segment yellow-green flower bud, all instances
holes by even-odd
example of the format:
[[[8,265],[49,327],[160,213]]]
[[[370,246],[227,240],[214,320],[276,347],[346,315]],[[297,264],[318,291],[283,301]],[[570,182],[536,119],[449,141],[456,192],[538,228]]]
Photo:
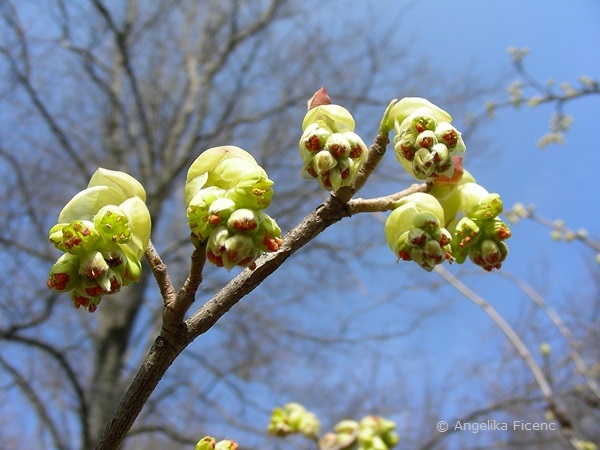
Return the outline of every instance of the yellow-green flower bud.
[[[80,275],[90,279],[97,279],[104,275],[108,271],[109,267],[108,263],[105,261],[104,257],[101,252],[95,251],[90,251],[85,254],[81,257],[79,271]]]
[[[407,98],[396,103],[388,112],[388,120],[387,125],[395,130],[394,147],[397,159],[406,170],[417,179],[431,179],[437,177],[452,177],[454,170],[453,156],[466,150],[460,132],[450,124],[452,119],[450,115],[425,99],[415,98]]]
[[[51,269],[47,283],[47,287],[60,291],[71,291],[79,282],[79,277],[80,257],[72,254],[66,253],[59,258]]]
[[[452,155],[465,152],[466,148],[460,132],[452,125],[448,122],[440,122],[435,130],[435,135],[438,141],[446,145]]]
[[[258,221],[259,221],[257,213],[255,211],[248,209],[238,209],[231,214],[228,220],[227,225],[229,229],[239,232],[250,232],[254,231],[258,229]]]
[[[95,229],[93,222],[86,220],[76,220],[68,224],[59,223],[50,229],[49,236],[50,241],[61,251],[75,254],[81,254],[96,247],[101,239],[100,235]]]
[[[71,297],[76,309],[82,306],[90,312],[95,310],[103,295],[115,293],[123,286],[140,279],[141,271],[141,259],[147,247],[151,231],[151,221],[149,212],[144,202],[145,193],[140,183],[132,177],[122,172],[98,169],[92,177],[87,188],[74,196],[61,211],[57,224],[51,228],[49,235],[50,241],[59,249],[65,252],[50,271],[48,287],[62,291],[71,291]]]
[[[216,450],[236,450],[238,449],[238,445],[235,441],[228,439],[226,439],[221,441],[217,442],[214,448]]]
[[[327,176],[329,171],[336,166],[337,162],[336,158],[328,151],[324,150],[317,153],[314,157],[314,167],[316,171],[319,176],[323,177]]]
[[[213,450],[215,449],[216,441],[217,440],[212,437],[208,436],[204,436],[197,444],[196,443],[195,450]]]
[[[498,194],[488,194],[486,190],[477,184],[470,182],[456,188],[459,196],[460,212],[467,215],[459,220],[451,227],[453,231],[452,252],[457,262],[462,263],[468,255],[473,262],[488,271],[500,268],[508,253],[508,248],[503,241],[511,236],[510,227],[497,217],[502,211],[502,202]]]
[[[382,417],[376,416],[367,416],[361,420],[359,425],[360,429],[358,436],[358,442],[359,448],[366,450],[388,450],[393,447],[399,442],[399,438],[395,431],[395,423]]]
[[[274,408],[268,427],[269,433],[279,436],[284,436],[295,433],[300,433],[309,438],[317,438],[320,428],[320,423],[316,416],[299,403],[286,403],[283,408]]]
[[[394,253],[399,259],[407,261],[414,261],[427,271],[431,271],[437,264],[441,264],[445,260],[452,260],[450,249],[451,236],[448,231],[443,228],[444,218],[443,208],[433,196],[423,193],[415,193],[404,198],[399,202],[398,206],[389,216],[385,225],[385,233],[388,244]]]
[[[338,105],[327,104],[318,106],[309,110],[303,122],[303,133],[299,143],[299,152],[303,160],[303,165],[301,173],[303,178],[316,178],[322,188],[335,191],[344,186],[350,186],[353,182],[368,153],[368,149],[360,137],[354,131],[354,120],[348,111]]]
[[[308,154],[311,152],[317,152],[324,149],[327,139],[332,135],[332,131],[315,122],[308,125],[301,136],[299,148],[302,156],[305,157],[304,153]]]
[[[105,241],[113,243],[123,243],[128,242],[131,238],[131,232],[128,218],[122,209],[114,205],[107,205],[100,209],[94,218],[94,224],[95,228],[100,234]]]

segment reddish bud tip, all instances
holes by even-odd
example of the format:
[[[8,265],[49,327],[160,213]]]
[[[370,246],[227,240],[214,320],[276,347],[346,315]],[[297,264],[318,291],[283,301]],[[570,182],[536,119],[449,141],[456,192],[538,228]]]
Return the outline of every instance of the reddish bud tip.
[[[309,110],[322,105],[327,105],[332,103],[330,98],[326,91],[324,85],[315,93],[307,103],[308,109]]]

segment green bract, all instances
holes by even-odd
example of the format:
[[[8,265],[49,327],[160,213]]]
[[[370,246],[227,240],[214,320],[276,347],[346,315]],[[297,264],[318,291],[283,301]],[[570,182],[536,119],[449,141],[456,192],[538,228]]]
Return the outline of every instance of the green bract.
[[[280,229],[272,218],[262,211],[270,204],[273,192],[271,187],[273,183],[251,155],[241,148],[232,146],[224,146],[208,149],[199,156],[189,169],[185,189],[185,196],[187,207],[187,219],[192,233],[199,243],[207,242],[206,251],[207,258],[211,263],[229,270],[234,266],[253,267],[255,259],[263,252],[277,251],[282,242]]]
[[[322,188],[335,191],[344,186],[350,186],[353,182],[368,153],[368,149],[360,137],[354,131],[355,123],[353,118],[349,112],[341,106],[328,104],[315,107],[309,110],[305,116],[302,127],[303,131],[299,144],[299,152],[303,160],[301,175],[305,178],[316,178]]]
[[[189,205],[193,198],[201,189],[210,187],[224,189],[224,197],[231,198],[240,207],[248,207],[258,209],[264,209],[271,203],[272,191],[271,187],[273,183],[262,168],[250,154],[241,148],[233,146],[222,146],[206,150],[195,160],[188,171],[185,187],[185,196],[186,204]]]
[[[386,239],[390,248],[399,259],[407,261],[414,261],[427,271],[431,271],[437,264],[441,264],[445,260],[451,260],[450,245],[451,235],[444,227],[445,222],[443,208],[433,196],[423,193],[415,193],[401,199],[386,221],[385,228]]]
[[[75,308],[82,306],[92,312],[96,309],[103,295],[115,293],[122,287],[139,280],[141,273],[141,260],[150,239],[151,227],[150,215],[144,202],[145,193],[140,183],[132,177],[122,172],[98,169],[91,178],[88,188],[75,195],[60,212],[57,224],[49,230],[49,240],[65,254],[59,258],[51,270],[47,284],[51,288],[65,292],[70,292]]]

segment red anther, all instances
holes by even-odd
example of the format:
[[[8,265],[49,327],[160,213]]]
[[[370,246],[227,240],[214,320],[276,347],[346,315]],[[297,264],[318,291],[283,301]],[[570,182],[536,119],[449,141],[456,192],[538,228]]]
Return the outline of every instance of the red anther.
[[[311,177],[316,178],[319,176],[314,168],[315,167],[308,167],[306,170],[306,171]]]
[[[341,172],[341,177],[342,179],[346,179],[350,174],[350,169],[349,167],[345,169]]]
[[[87,297],[81,296],[74,296],[73,299],[73,303],[75,308],[78,309],[82,306],[87,307],[89,302],[89,300]]]
[[[357,158],[361,156],[363,151],[363,149],[358,145],[356,145],[356,146],[352,148],[349,154],[350,157],[353,158]]]
[[[507,239],[511,237],[511,232],[508,228],[502,227],[501,226],[497,233],[498,239],[503,240]]]
[[[422,246],[426,243],[427,239],[427,235],[425,234],[423,234],[411,240],[411,243],[414,245],[418,246]]]
[[[223,263],[222,258],[223,257],[215,255],[211,250],[207,250],[206,255],[208,260],[218,267],[223,267]]]
[[[253,219],[249,219],[247,220],[235,220],[233,224],[233,229],[238,230],[244,231],[251,230],[257,227],[258,226],[255,220]]]
[[[329,147],[329,150],[330,154],[336,158],[338,158],[343,155],[346,149],[342,146],[337,144],[334,144]]]
[[[433,141],[430,137],[426,137],[422,139],[421,138],[420,144],[419,142],[420,147],[426,148],[430,148],[432,146],[433,142]]]
[[[274,238],[267,236],[265,236],[263,240],[263,244],[269,252],[274,252],[278,250],[280,245],[281,245],[282,241],[280,238]]]
[[[116,267],[120,266],[123,262],[122,258],[121,258],[115,254],[112,254],[108,259],[104,258],[106,262],[109,267]]]
[[[452,256],[450,252],[446,252],[445,257],[446,260],[451,260],[452,258]]]
[[[89,295],[94,298],[99,297],[104,294],[104,290],[98,285],[94,286],[93,286],[86,288],[85,287],[85,292]]]
[[[121,286],[117,278],[113,276],[110,281],[111,283],[109,292],[112,293],[117,292],[120,288]]]
[[[327,187],[331,187],[332,186],[329,177],[325,177],[323,180],[323,185]]]
[[[215,214],[209,216],[208,221],[212,226],[214,226],[218,225],[221,221],[222,220],[221,217]]]
[[[65,246],[67,249],[71,249],[75,246],[80,244],[82,241],[82,239],[76,235],[65,241]]]
[[[398,253],[399,258],[405,261],[407,261],[411,260],[409,253],[404,249]]]
[[[88,307],[88,311],[89,313],[93,313],[97,308],[97,305],[95,303],[91,303]]]
[[[70,276],[66,273],[57,273],[51,275],[47,281],[47,286],[54,289],[59,290],[64,290],[70,278]]]
[[[452,130],[443,135],[442,134],[442,138],[446,143],[449,147],[453,147],[457,144],[458,140],[458,135],[456,131],[457,130]]]
[[[305,140],[305,147],[309,150],[313,150],[311,151],[317,152],[321,149],[320,144],[319,138],[315,135],[311,136]]]
[[[439,241],[438,241],[441,247],[448,245],[451,241],[451,240],[448,236],[444,235],[442,235]]]
[[[408,145],[409,146],[401,145],[400,148],[402,154],[404,158],[410,161],[414,159],[415,150],[412,146]]]
[[[426,127],[421,123],[417,123],[415,127],[417,131],[418,132],[420,133],[426,130]]]

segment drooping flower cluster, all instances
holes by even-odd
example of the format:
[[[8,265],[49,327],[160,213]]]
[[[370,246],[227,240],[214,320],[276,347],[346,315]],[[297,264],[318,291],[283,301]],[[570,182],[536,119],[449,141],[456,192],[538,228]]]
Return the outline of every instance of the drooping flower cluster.
[[[103,295],[113,294],[122,287],[139,280],[141,273],[141,259],[148,245],[151,229],[151,218],[145,203],[145,191],[139,182],[126,173],[99,168],[94,174],[86,189],[74,196],[61,211],[56,225],[52,227],[49,233],[49,239],[58,249],[64,252],[51,269],[47,283],[48,287],[63,292],[70,292],[75,308],[83,307],[90,312],[95,311]]]
[[[449,232],[444,228],[445,222],[443,208],[433,195],[418,192],[401,199],[386,221],[385,228],[386,239],[391,249],[398,258],[405,261],[414,261],[421,267],[428,271],[432,270],[436,265],[452,258],[450,245],[452,238]]]
[[[310,109],[304,117],[302,128],[303,132],[299,144],[299,151],[303,161],[302,176],[306,178],[315,178],[323,189],[336,191],[341,187],[351,185],[368,154],[368,148],[360,137],[354,132],[355,124],[353,117],[346,109],[338,105],[330,104],[322,104]]]
[[[399,441],[399,437],[395,430],[396,423],[383,417],[377,416],[366,416],[359,422],[352,420],[343,420],[336,425],[333,432],[325,434],[319,444],[319,448],[324,449],[365,450],[388,450],[396,446]]]
[[[309,438],[317,438],[320,428],[320,422],[316,416],[302,405],[298,403],[291,402],[286,404],[281,408],[275,408],[272,413],[268,427],[268,432],[274,435],[281,437],[296,433],[299,433]]]
[[[230,270],[233,266],[251,267],[258,256],[263,252],[277,251],[282,242],[280,229],[274,219],[262,211],[270,204],[273,193],[271,187],[273,183],[251,155],[239,147],[231,146],[224,146],[208,149],[198,157],[189,169],[185,189],[185,197],[187,208],[187,220],[194,238],[201,243],[207,241],[206,254],[209,261],[217,266]]]
[[[511,231],[507,224],[498,217],[503,208],[502,202],[498,194],[490,194],[482,187],[474,183],[466,183],[460,187],[462,198],[469,197],[470,201],[461,206],[465,216],[450,225],[453,234],[452,245],[453,255],[459,263],[464,262],[467,256],[475,263],[487,271],[500,268],[508,253],[508,247],[504,241],[511,236]]]
[[[475,182],[474,178],[465,170],[461,178],[455,183],[433,186],[429,193],[437,197],[444,209],[446,216],[446,225],[452,236],[452,255],[458,263],[462,263],[468,257],[476,264],[488,271],[500,268],[508,253],[508,247],[504,241],[512,235],[509,226],[499,218],[503,205],[500,196],[496,193],[491,194],[484,188]]]
[[[460,132],[451,124],[452,118],[448,113],[425,99],[407,97],[396,103],[388,112],[388,127],[395,130],[394,143],[395,154],[398,160],[409,173],[419,180],[431,179],[437,176],[451,177],[454,170],[453,156],[463,153],[466,149]]]
[[[217,442],[216,439],[210,436],[205,436],[195,445],[195,450],[238,450],[238,444],[234,441],[230,439],[221,440]]]

